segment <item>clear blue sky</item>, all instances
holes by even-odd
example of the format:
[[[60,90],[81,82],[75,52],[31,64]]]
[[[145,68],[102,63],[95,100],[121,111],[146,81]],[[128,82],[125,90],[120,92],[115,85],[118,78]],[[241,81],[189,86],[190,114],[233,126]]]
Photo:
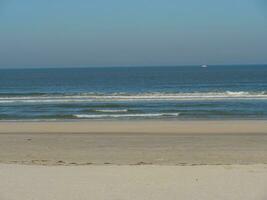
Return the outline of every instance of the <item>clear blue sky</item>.
[[[267,5],[265,0],[137,0],[0,0],[0,67],[7,67],[78,66],[136,65],[161,65],[206,64],[232,64],[267,63]]]

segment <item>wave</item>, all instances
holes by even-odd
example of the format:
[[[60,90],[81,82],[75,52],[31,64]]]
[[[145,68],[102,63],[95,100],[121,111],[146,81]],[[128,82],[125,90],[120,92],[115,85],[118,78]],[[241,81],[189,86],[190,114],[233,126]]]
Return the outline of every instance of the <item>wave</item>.
[[[169,117],[175,117],[179,116],[179,113],[147,113],[145,114],[106,114],[96,115],[84,114],[80,114],[74,115],[75,117],[80,118],[98,118],[122,118],[139,117],[160,117],[164,116]]]
[[[113,113],[119,113],[124,112],[128,112],[128,109],[116,109],[118,110],[112,109],[100,109],[98,110],[94,110],[97,112]]]
[[[13,96],[0,96],[0,103],[71,103],[88,102],[111,101],[163,101],[194,100],[205,100],[228,99],[267,99],[267,92],[264,91],[260,92],[236,91],[227,91],[225,92],[203,92],[181,93],[141,93],[137,94],[117,93],[109,94],[103,95],[105,94],[87,93],[80,94],[48,95],[50,94],[45,95]]]

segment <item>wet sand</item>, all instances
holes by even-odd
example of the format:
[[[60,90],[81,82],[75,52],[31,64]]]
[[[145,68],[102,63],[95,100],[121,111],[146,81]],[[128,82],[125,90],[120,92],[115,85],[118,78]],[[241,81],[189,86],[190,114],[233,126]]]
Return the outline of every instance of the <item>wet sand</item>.
[[[132,121],[116,122],[38,122],[0,123],[0,163],[7,163],[49,165],[89,165],[93,164],[102,165],[142,165],[146,164],[155,165],[210,165],[255,164],[263,164],[267,163],[267,121],[255,121],[250,121],[165,121],[158,121],[138,122]]]
[[[94,120],[90,121],[62,121],[52,122],[54,121],[46,122],[21,122],[17,121],[9,122],[0,122],[0,133],[121,133],[125,134],[130,133],[158,133],[162,134],[171,133],[175,134],[202,133],[220,134],[239,133],[245,134],[246,133],[251,134],[260,133],[267,134],[267,120],[204,120],[200,121],[194,120],[187,120],[183,121],[173,120],[166,121],[160,120],[147,120],[137,121],[117,120],[111,121]]]

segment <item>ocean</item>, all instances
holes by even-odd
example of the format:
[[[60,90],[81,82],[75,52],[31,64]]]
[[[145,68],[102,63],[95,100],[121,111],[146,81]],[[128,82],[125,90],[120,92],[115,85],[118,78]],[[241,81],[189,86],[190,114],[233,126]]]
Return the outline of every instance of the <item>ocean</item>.
[[[85,119],[89,120],[144,119],[170,119],[174,120],[185,119],[267,119],[267,65],[247,65],[231,66],[210,66],[206,67],[196,66],[162,67],[111,67],[48,69],[0,69],[0,120],[70,120]]]

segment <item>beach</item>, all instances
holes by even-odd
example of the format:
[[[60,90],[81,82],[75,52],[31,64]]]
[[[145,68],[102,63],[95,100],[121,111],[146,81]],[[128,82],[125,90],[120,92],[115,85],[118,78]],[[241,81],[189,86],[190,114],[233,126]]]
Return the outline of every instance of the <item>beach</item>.
[[[82,200],[86,199],[103,200],[116,200],[120,199],[127,200],[139,199],[143,200],[147,200],[151,199],[158,200],[166,199],[171,200],[181,199],[190,200],[194,199],[201,200],[262,200],[266,199],[267,173],[267,169],[265,165],[244,165],[222,166],[48,166],[8,165],[0,164],[0,199],[7,200],[27,200],[31,199],[46,200],[56,199],[57,200]]]
[[[266,1],[230,1],[142,1],[87,1],[83,0],[71,1],[38,1],[0,0],[1,31],[0,40],[0,200],[267,200],[267,50]]]
[[[44,122],[0,122],[0,198],[9,200],[22,199],[65,199],[86,199],[92,197],[96,199],[215,199],[264,199],[267,195],[265,191],[267,184],[267,122],[263,120],[237,120],[168,121],[156,120],[130,121],[88,121]]]
[[[98,121],[54,122],[0,122],[0,162],[5,163],[32,164],[49,165],[73,165],[96,164],[100,165],[104,164],[125,165],[147,164],[166,165],[191,165],[224,164],[263,164],[267,163],[267,122],[263,120],[211,121],[163,121],[152,120],[148,121]]]

